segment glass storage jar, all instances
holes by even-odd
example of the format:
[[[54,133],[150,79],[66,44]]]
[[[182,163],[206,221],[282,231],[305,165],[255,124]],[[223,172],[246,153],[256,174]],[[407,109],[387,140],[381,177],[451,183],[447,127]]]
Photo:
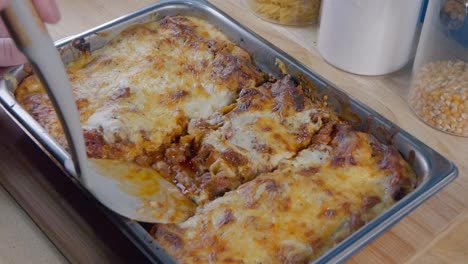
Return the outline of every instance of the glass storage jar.
[[[320,0],[245,0],[248,7],[259,17],[270,22],[286,25],[304,25],[311,24],[317,21],[318,19],[320,8]]]
[[[426,14],[413,68],[412,78],[408,101],[411,108],[419,118],[429,125],[444,132],[460,136],[468,137],[468,14],[468,0],[430,0]]]

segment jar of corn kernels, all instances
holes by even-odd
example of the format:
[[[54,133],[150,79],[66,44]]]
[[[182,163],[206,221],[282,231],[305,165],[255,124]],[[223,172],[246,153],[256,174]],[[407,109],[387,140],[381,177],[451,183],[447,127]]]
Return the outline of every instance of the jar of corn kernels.
[[[444,132],[459,136],[468,137],[468,14],[468,0],[430,0],[427,9],[415,59],[411,85],[408,100],[410,106],[417,116],[427,124]]]

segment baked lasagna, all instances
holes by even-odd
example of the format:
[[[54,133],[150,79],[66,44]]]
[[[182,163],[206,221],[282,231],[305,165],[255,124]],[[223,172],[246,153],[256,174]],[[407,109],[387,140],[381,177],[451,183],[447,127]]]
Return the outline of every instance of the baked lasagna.
[[[89,156],[93,158],[102,158],[135,161],[141,164],[150,165],[167,145],[186,133],[188,122],[192,119],[208,117],[216,111],[234,102],[240,90],[246,87],[254,87],[264,81],[264,75],[253,64],[249,54],[228,40],[226,36],[209,24],[199,19],[190,17],[168,17],[163,20],[129,27],[102,48],[94,51],[90,54],[85,52],[79,59],[68,64],[66,68],[78,104]],[[64,146],[66,141],[52,106],[36,75],[31,75],[24,80],[16,91],[16,99]]]
[[[383,144],[371,135],[354,130],[328,106],[326,100],[315,95],[312,88],[288,75],[276,78],[258,69],[248,53],[230,40],[219,30],[202,19],[185,16],[171,16],[158,21],[130,26],[101,48],[87,52],[66,66],[81,117],[88,155],[95,159],[107,159],[131,162],[155,171],[170,181],[198,205],[196,212],[182,223],[155,225],[150,232],[160,244],[178,263],[305,263],[315,259],[363,225],[379,215],[416,187],[416,175],[394,147]],[[66,147],[65,137],[53,108],[36,75],[32,74],[21,82],[16,90],[16,99],[59,143]]]
[[[188,134],[165,151],[165,159],[155,164],[158,169],[184,189],[188,196],[199,204],[212,200],[228,191],[233,190],[243,183],[252,180],[259,174],[276,169],[280,162],[294,157],[299,151],[307,147],[316,133],[327,123],[338,118],[327,108],[326,104],[318,100],[313,101],[306,98],[302,85],[296,86],[289,75],[277,81],[267,82],[257,87],[247,87],[241,90],[237,101],[228,108],[228,113],[217,112],[209,118],[192,120],[189,125]]]
[[[260,174],[253,180],[201,207],[195,215],[181,224],[159,225],[153,229],[155,237],[168,252],[180,263],[306,263],[318,257],[335,244],[381,213],[414,187],[415,178],[411,169],[394,148],[383,145],[371,135],[354,131],[344,125],[335,125],[332,129],[324,128],[322,135],[334,135],[314,142],[298,153],[296,157],[282,160],[275,170]]]

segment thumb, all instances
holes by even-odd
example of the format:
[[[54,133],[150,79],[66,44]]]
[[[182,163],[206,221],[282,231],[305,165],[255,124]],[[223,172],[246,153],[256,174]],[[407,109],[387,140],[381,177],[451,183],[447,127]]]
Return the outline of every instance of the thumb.
[[[19,51],[11,38],[4,36],[7,35],[6,30],[3,25],[0,19],[0,67],[4,67],[8,66],[17,65],[24,63],[27,61],[25,57]],[[10,2],[10,0],[0,0],[0,11],[4,9]]]
[[[23,54],[19,51],[11,38],[7,37],[0,37],[0,67],[4,67],[9,66],[22,64],[26,62],[27,62],[27,60]]]
[[[10,0],[0,0],[0,10],[1,10],[7,6],[9,4]]]

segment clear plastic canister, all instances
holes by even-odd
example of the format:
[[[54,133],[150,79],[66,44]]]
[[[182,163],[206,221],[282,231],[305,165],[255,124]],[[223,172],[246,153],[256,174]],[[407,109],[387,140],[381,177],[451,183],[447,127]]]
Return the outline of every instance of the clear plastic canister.
[[[412,79],[408,100],[410,106],[419,118],[429,125],[444,132],[460,136],[468,137],[468,14],[468,0],[429,0],[428,6],[414,63]]]
[[[259,17],[270,22],[286,25],[304,25],[311,24],[317,21],[319,14],[321,0],[245,0],[245,2],[250,9]]]

